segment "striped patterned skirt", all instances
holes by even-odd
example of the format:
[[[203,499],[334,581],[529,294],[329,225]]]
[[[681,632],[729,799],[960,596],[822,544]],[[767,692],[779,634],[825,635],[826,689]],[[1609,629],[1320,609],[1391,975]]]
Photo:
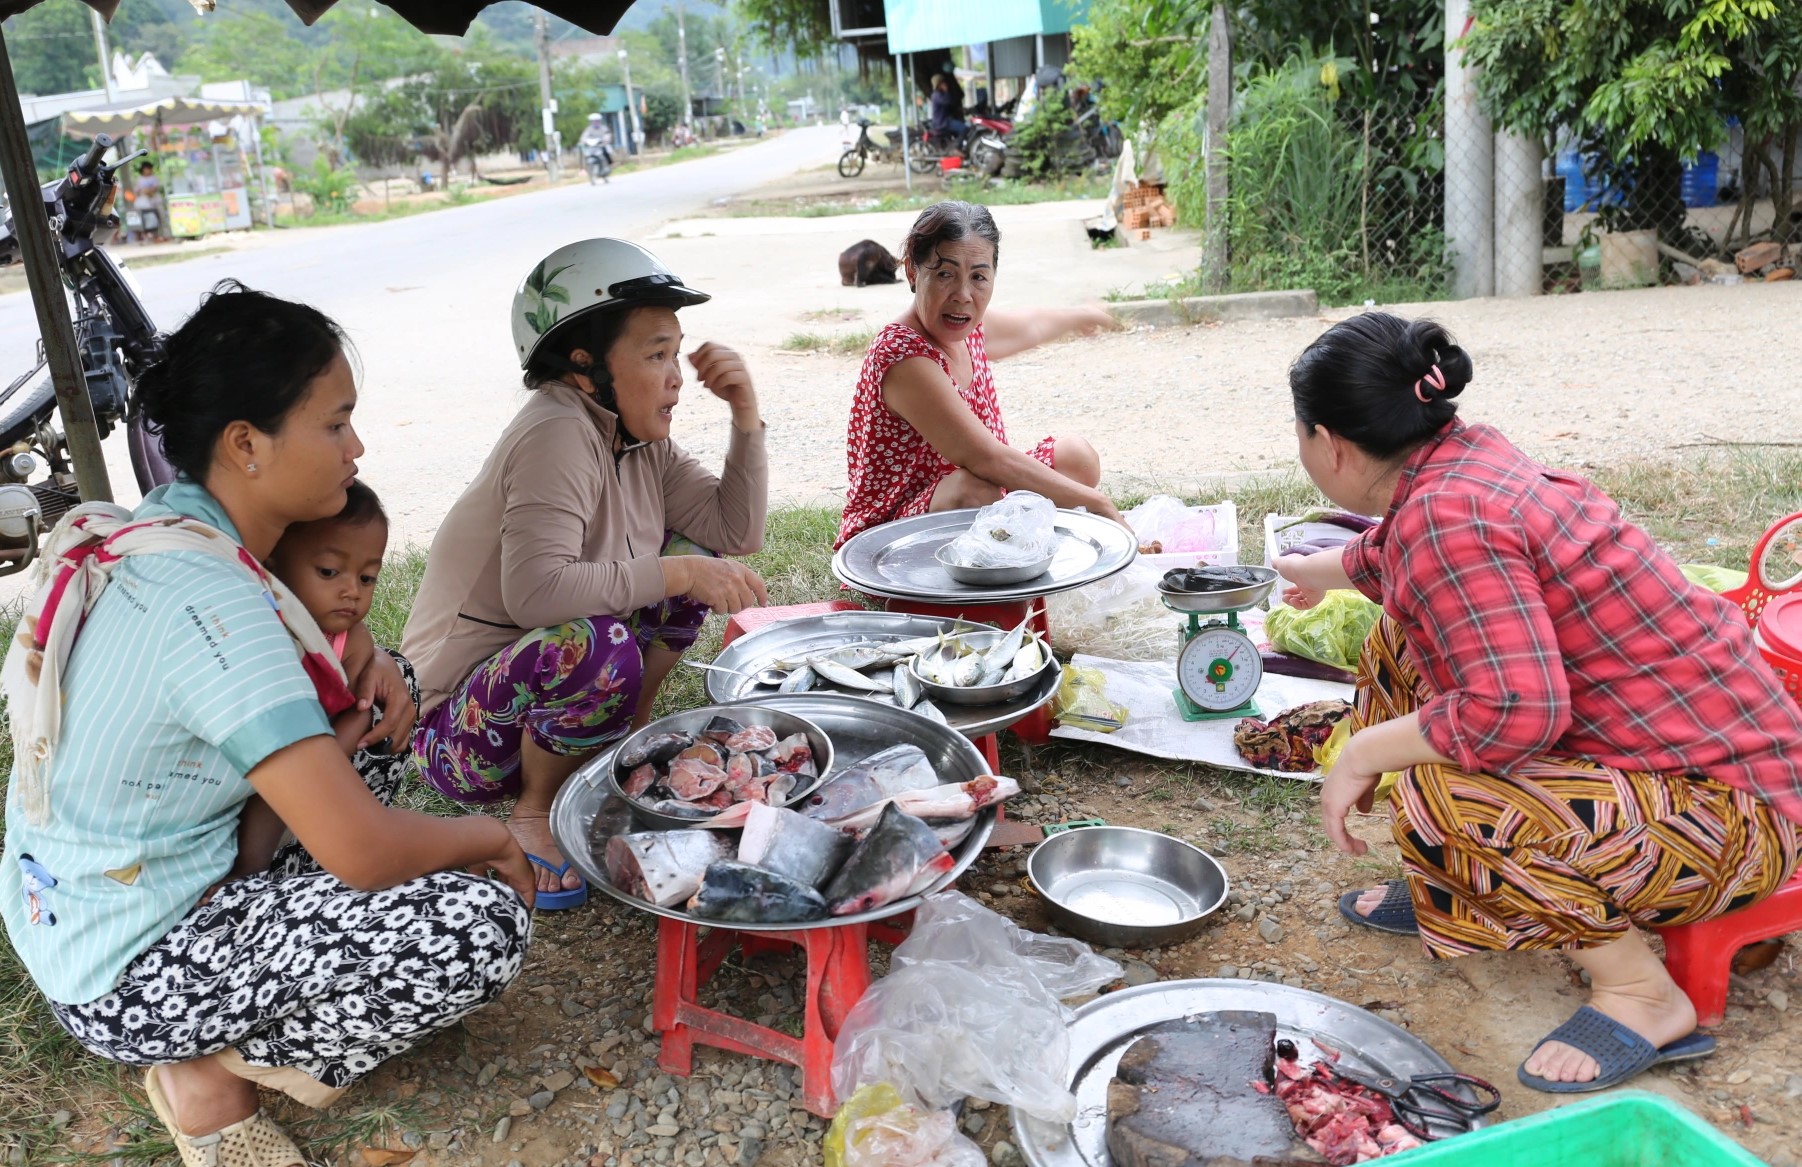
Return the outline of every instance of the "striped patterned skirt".
[[[1707,919],[1756,902],[1788,880],[1802,851],[1802,830],[1750,793],[1701,776],[1620,770],[1576,758],[1541,755],[1506,776],[1467,773],[1452,765],[1422,765],[1407,771],[1389,796],[1393,823],[1422,937],[1430,956],[1442,958],[1486,950],[1580,949],[1608,944],[1636,925],[1664,927]],[[1411,714],[1434,693],[1411,667],[1400,626],[1385,616],[1372,631],[1360,660],[1356,713],[1360,727]]]

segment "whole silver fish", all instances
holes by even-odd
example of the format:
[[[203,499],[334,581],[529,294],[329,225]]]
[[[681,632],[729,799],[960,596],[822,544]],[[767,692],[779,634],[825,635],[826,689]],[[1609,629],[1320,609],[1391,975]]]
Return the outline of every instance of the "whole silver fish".
[[[949,719],[940,707],[930,700],[923,697],[910,708],[912,712],[925,716],[941,724],[950,725]]]
[[[869,910],[919,892],[956,866],[954,857],[946,850],[931,827],[891,803],[885,806],[877,823],[858,844],[824,890],[829,913],[842,916]]]
[[[821,662],[828,662],[861,672],[894,661],[895,655],[886,645],[853,645],[840,648],[812,659],[816,669]]]
[[[1002,673],[1010,666],[1024,643],[1029,617],[1009,631],[984,653],[984,674],[991,672]]]
[[[831,684],[850,690],[869,692],[886,692],[891,690],[887,683],[870,678],[851,668],[825,657],[813,661],[813,668],[820,678]]]
[[[789,694],[806,692],[814,688],[817,680],[817,673],[811,665],[804,665],[788,674],[778,688],[780,693]]]
[[[985,672],[983,655],[973,654],[960,658],[950,669],[951,683],[957,687],[964,688],[975,686],[980,682]]]
[[[923,687],[905,662],[894,667],[890,682],[896,698],[896,704],[903,708],[910,708],[920,701],[924,693]]]

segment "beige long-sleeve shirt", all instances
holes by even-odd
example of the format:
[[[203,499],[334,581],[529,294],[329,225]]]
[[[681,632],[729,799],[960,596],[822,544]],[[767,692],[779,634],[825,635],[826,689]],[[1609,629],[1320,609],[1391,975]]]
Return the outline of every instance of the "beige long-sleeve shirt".
[[[668,529],[722,554],[748,555],[762,546],[767,510],[768,470],[763,428],[748,434],[734,427],[722,472],[718,477],[668,439],[612,451],[618,418],[578,390],[552,382],[538,389],[503,432],[485,463],[447,515],[430,548],[427,568],[405,628],[402,650],[417,669],[424,712],[437,706],[480,664],[528,631],[594,615],[626,616],[668,594],[658,556]]]

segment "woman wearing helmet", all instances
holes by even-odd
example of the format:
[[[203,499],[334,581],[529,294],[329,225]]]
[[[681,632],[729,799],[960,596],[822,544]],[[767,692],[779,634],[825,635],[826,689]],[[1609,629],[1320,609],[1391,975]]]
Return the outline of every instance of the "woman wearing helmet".
[[[731,408],[731,435],[723,471],[716,476],[670,440],[673,412],[681,399],[679,308],[707,301],[636,244],[603,237],[566,245],[541,261],[520,285],[513,303],[513,334],[526,385],[534,391],[439,528],[404,636],[405,654],[416,663],[423,701],[413,749],[425,780],[453,800],[478,803],[517,797],[508,826],[539,867],[539,908],[574,907],[587,891],[553,844],[547,812],[560,786],[587,757],[649,719],[657,690],[710,611],[734,612],[767,601],[762,582],[749,568],[702,549],[743,556],[762,545],[767,499],[764,426],[746,365],[732,350],[704,343],[688,357],[701,384]]]

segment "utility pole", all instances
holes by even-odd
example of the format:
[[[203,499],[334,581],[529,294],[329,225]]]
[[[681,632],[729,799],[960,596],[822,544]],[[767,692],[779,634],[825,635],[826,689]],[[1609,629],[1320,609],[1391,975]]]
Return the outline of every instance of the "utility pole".
[[[724,105],[727,97],[727,92],[724,82],[724,65],[726,50],[722,47],[716,47],[714,55],[716,68],[716,93],[722,106]]]
[[[116,101],[111,66],[109,48],[104,24],[98,11],[90,10],[90,13],[102,78],[107,101],[110,106]]]
[[[621,63],[632,136],[635,152],[643,150],[644,136],[639,120],[637,104],[634,96],[629,67],[628,51],[622,47],[618,52],[618,58]]]
[[[1226,292],[1230,282],[1230,262],[1228,228],[1229,188],[1228,147],[1232,82],[1231,42],[1230,27],[1225,4],[1217,2],[1213,8],[1208,37],[1208,76],[1205,151],[1206,222],[1201,269],[1205,291],[1215,294]]]
[[[692,125],[692,99],[690,90],[685,31],[685,17],[683,5],[678,3],[675,8],[679,47],[678,62],[683,99],[681,122],[685,127]]]
[[[552,93],[552,79],[547,16],[542,9],[537,9],[535,20],[542,116],[549,180],[553,185],[559,181],[561,148],[560,135],[555,126],[556,103]]]

